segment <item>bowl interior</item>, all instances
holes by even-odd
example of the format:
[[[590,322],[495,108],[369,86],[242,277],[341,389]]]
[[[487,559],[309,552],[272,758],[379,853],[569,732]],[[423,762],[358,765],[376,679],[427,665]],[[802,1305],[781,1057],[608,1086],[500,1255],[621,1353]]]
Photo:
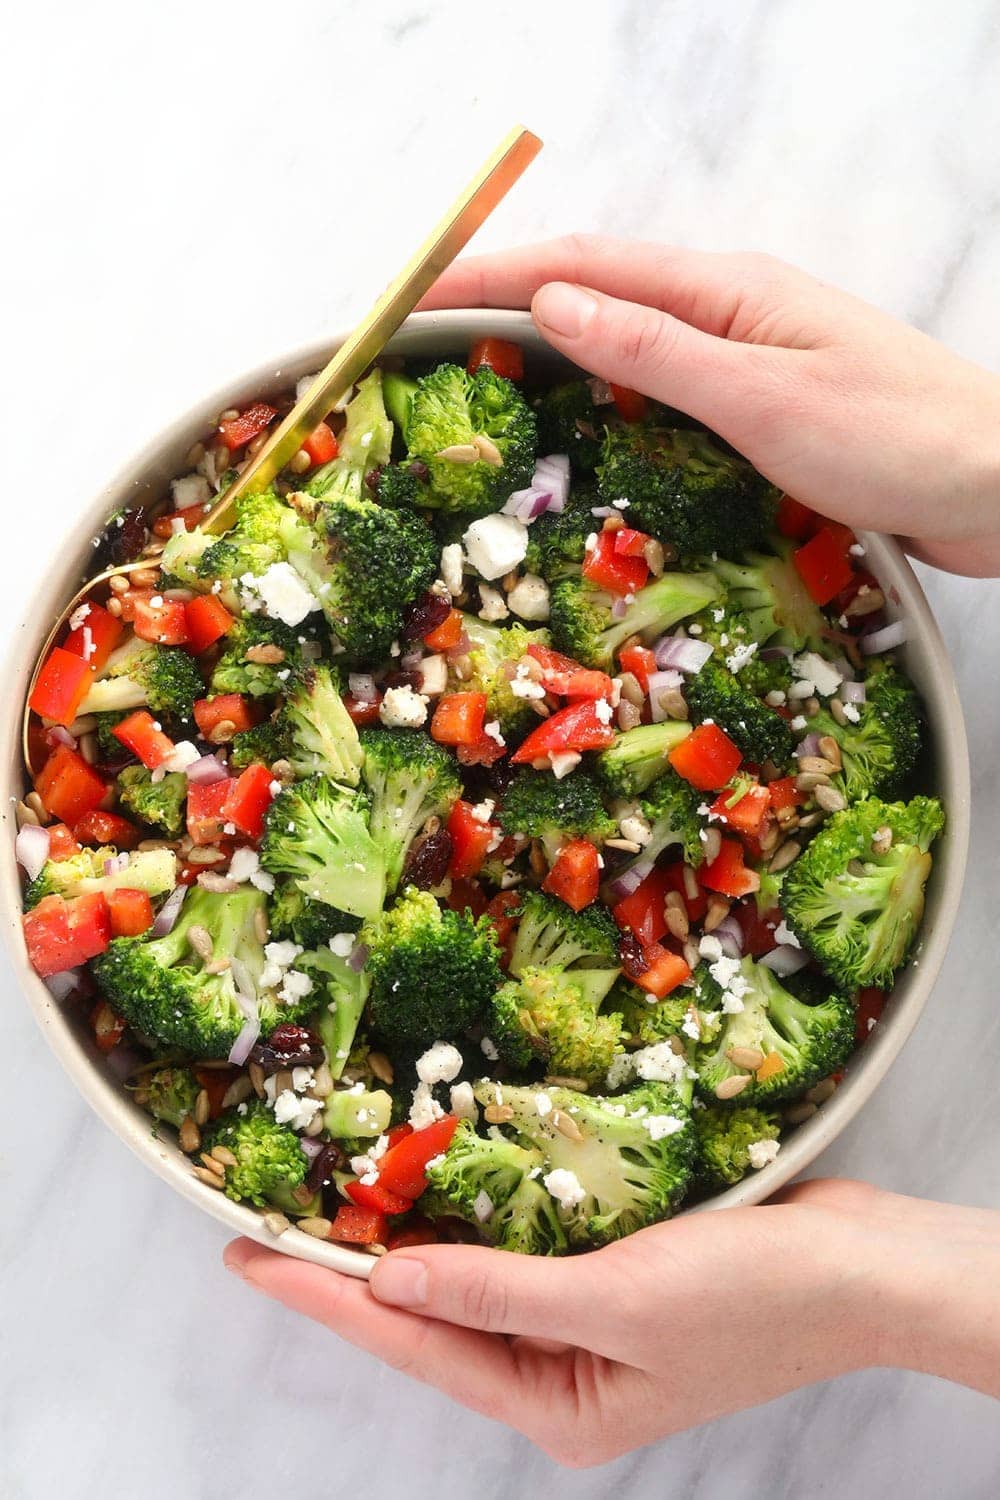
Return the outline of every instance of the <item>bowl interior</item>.
[[[20,882],[14,856],[13,798],[21,794],[23,772],[20,756],[21,707],[34,661],[49,627],[88,570],[92,539],[109,513],[122,504],[146,503],[162,495],[170,479],[182,469],[189,446],[213,425],[219,411],[253,397],[279,392],[322,366],[340,340],[333,339],[267,363],[205,398],[137,454],[84,511],[63,546],[64,569],[40,581],[31,615],[16,626],[6,666],[7,693],[2,724],[3,757],[7,786],[0,813],[7,830],[0,861],[3,933],[11,962],[49,1044],[88,1102],[129,1147],[178,1192],[237,1232],[292,1254],[359,1277],[370,1274],[371,1256],[322,1242],[294,1229],[274,1240],[257,1213],[200,1184],[192,1175],[189,1161],[174,1142],[152,1136],[149,1119],[113,1077],[81,1017],[57,1004],[26,961],[20,929]],[[886,1072],[914,1026],[941,965],[959,905],[969,829],[969,768],[961,707],[947,653],[921,587],[896,541],[865,533],[869,564],[886,589],[890,618],[905,617],[910,635],[902,654],[904,664],[925,698],[930,723],[925,784],[944,800],[949,823],[936,855],[917,965],[908,967],[896,985],[885,1020],[850,1065],[844,1083],[818,1113],[784,1140],[780,1156],[767,1168],[692,1211],[760,1202],[810,1164],[862,1106]],[[461,310],[413,315],[387,347],[390,355],[464,357],[471,341],[491,333],[522,344],[531,374],[542,377],[572,373],[572,368],[541,341],[527,313],[491,310]]]

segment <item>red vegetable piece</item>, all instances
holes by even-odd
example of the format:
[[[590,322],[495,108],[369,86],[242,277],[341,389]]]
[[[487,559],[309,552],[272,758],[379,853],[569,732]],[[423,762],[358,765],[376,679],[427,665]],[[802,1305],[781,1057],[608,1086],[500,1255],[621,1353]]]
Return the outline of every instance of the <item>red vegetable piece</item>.
[[[381,1183],[367,1184],[360,1181],[354,1181],[346,1184],[344,1188],[345,1195],[356,1205],[386,1215],[397,1215],[407,1212],[412,1205],[411,1200],[389,1191]]]
[[[50,815],[71,826],[103,800],[107,791],[106,783],[77,752],[68,746],[60,744],[52,752],[35,778],[35,788]]]
[[[631,558],[644,558],[646,548],[652,539],[647,533],[624,526],[612,532],[614,540],[614,550],[618,555]]]
[[[510,341],[492,337],[488,337],[475,342],[470,351],[467,365],[468,373],[473,374],[481,367],[489,368],[496,374],[512,381],[520,381],[524,375],[523,354],[521,347]]]
[[[29,697],[29,707],[42,717],[66,727],[72,724],[93,679],[93,673],[89,665],[80,655],[56,646],[44,661]]]
[[[381,700],[382,694],[376,694],[375,700],[365,701],[358,699],[353,694],[346,694],[343,698],[345,709],[357,727],[367,727],[378,723]]]
[[[671,993],[690,976],[692,971],[684,958],[657,943],[652,943],[643,948],[643,956],[646,966],[644,971],[633,980],[639,987],[658,998],[662,998]]]
[[[734,898],[745,896],[753,893],[760,888],[760,874],[745,867],[744,847],[738,839],[722,838],[719,855],[699,872],[700,883],[707,889]]]
[[[734,831],[752,837],[759,836],[772,805],[769,789],[755,782],[750,784],[737,801],[729,805],[736,792],[736,788],[724,788],[710,808],[711,814],[721,819]]]
[[[457,645],[461,637],[463,628],[463,618],[460,611],[453,608],[439,625],[430,630],[423,638],[425,644],[433,651],[446,651]]]
[[[439,743],[452,746],[472,746],[482,739],[487,705],[487,694],[480,692],[445,693],[439,700],[432,719],[430,729],[431,736]]]
[[[55,861],[64,860],[80,852],[80,843],[67,826],[63,823],[57,823],[49,826],[49,858]]]
[[[616,549],[615,540],[618,533],[614,531],[601,531],[585,553],[582,569],[582,576],[600,588],[619,595],[626,595],[634,593],[643,587],[648,580],[649,570],[648,564],[642,556],[621,555]]]
[[[855,1038],[857,1046],[867,1041],[872,1031],[882,1016],[886,999],[885,993],[878,989],[869,987],[859,990],[855,998],[856,1010],[856,1021]]]
[[[229,632],[235,618],[214,594],[204,594],[189,601],[184,605],[186,622],[187,648],[195,655],[200,654]]]
[[[335,458],[339,449],[338,441],[332,430],[326,422],[320,422],[302,444],[303,449],[308,455],[313,466],[326,464]]]
[[[476,876],[482,866],[487,850],[497,831],[489,822],[482,822],[473,815],[473,805],[464,799],[458,799],[453,806],[447,824],[447,830],[451,838],[452,848],[449,871],[452,877],[462,879]]]
[[[195,845],[207,845],[216,843],[223,837],[223,826],[227,819],[223,814],[223,807],[231,790],[237,784],[232,777],[208,785],[189,783],[188,788],[186,812],[187,831]]]
[[[220,723],[228,722],[234,726],[234,732],[242,732],[252,727],[257,721],[256,711],[248,698],[241,694],[218,694],[211,698],[195,700],[193,709],[195,721],[201,736],[211,741],[212,734]]]
[[[655,655],[649,648],[638,645],[624,647],[619,653],[618,658],[620,670],[624,672],[630,672],[637,680],[644,693],[648,693],[649,676],[658,670]]]
[[[411,1134],[387,1150],[378,1163],[380,1185],[391,1193],[412,1201],[419,1197],[427,1186],[425,1173],[428,1162],[448,1149],[459,1122],[457,1117],[449,1115]]]
[[[776,515],[776,525],[780,534],[794,540],[804,541],[811,537],[822,523],[822,519],[813,509],[786,495],[779,503]]]
[[[63,644],[64,649],[85,659],[89,667],[96,673],[102,668],[121,639],[124,628],[121,621],[96,603],[89,603],[87,614],[82,624],[68,634]]]
[[[613,724],[599,715],[596,702],[589,700],[580,700],[555,713],[530,733],[512,758],[513,764],[529,764],[537,759],[544,759],[554,754],[604,749],[614,742],[616,734]]]
[[[622,420],[629,423],[641,421],[647,416],[649,407],[647,398],[640,393],[628,387],[611,382],[610,389],[615,407]]]
[[[239,831],[256,841],[264,832],[264,816],[275,794],[272,790],[273,774],[267,766],[255,762],[242,772],[235,784],[231,784],[229,793],[222,807],[223,822],[233,823]]]
[[[475,921],[487,910],[488,900],[477,880],[462,877],[452,878],[450,891],[446,899],[446,903],[450,909],[461,914],[468,911]]]
[[[143,836],[139,828],[126,818],[97,808],[85,814],[75,825],[73,842],[78,849],[77,839],[84,844],[113,845],[119,850],[130,850],[135,848]],[[52,843],[50,834],[50,857],[55,857],[52,853]]]
[[[107,1054],[114,1050],[120,1041],[126,1028],[126,1023],[103,999],[94,1006],[90,1018],[97,1047],[102,1053]]]
[[[58,894],[44,897],[35,907],[23,914],[22,922],[29,959],[38,974],[45,977],[76,967],[105,950],[111,939],[110,916],[107,900],[102,891],[67,899]]]
[[[277,414],[274,408],[263,402],[255,402],[236,417],[219,423],[218,430],[222,442],[231,450],[239,448],[263,432]]]
[[[133,712],[112,729],[112,734],[150,770],[158,769],[175,749],[174,742],[159,728],[149,712],[144,709]]]
[[[339,1208],[333,1221],[329,1236],[332,1241],[361,1244],[386,1243],[388,1228],[385,1217],[382,1213],[350,1204]]]
[[[390,1251],[410,1247],[415,1247],[437,1243],[439,1238],[435,1226],[421,1216],[417,1216],[416,1221],[398,1229],[390,1230],[387,1247]]]
[[[152,643],[165,646],[182,646],[188,643],[186,604],[180,600],[168,599],[161,594],[141,595],[133,593],[134,617],[133,627],[136,636]]]
[[[738,769],[742,759],[741,753],[727,734],[716,724],[703,723],[669,752],[667,759],[676,772],[699,791],[718,791],[730,781]]]
[[[110,917],[111,932],[113,937],[137,936],[147,931],[153,924],[153,913],[151,900],[147,891],[131,888],[119,888],[110,892],[107,897]]]
[[[853,533],[847,528],[826,521],[811,539],[793,553],[793,562],[813,601],[820,606],[828,605],[834,597],[850,584],[853,574],[853,564],[848,550],[854,540]]]
[[[597,899],[600,876],[599,856],[596,846],[587,839],[577,838],[570,841],[563,846],[541,886],[544,891],[562,900],[578,913]]]

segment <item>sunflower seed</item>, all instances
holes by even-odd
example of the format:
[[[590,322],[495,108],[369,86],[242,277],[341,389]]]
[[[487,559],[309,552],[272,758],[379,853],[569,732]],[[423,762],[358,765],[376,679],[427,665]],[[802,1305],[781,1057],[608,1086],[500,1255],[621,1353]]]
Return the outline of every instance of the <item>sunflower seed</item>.
[[[288,465],[289,470],[296,475],[301,475],[308,471],[311,466],[312,461],[308,453],[303,449],[299,449],[292,457]]]
[[[850,619],[863,617],[869,614],[874,613],[883,608],[885,604],[885,597],[881,589],[868,587],[861,589],[843,610],[843,614]]]
[[[248,1076],[253,1090],[258,1098],[265,1098],[265,1076],[264,1071],[261,1065],[255,1062],[250,1062],[248,1066]]]
[[[40,826],[38,817],[32,809],[28,807],[24,801],[18,801],[15,806],[15,818],[18,828],[22,828],[26,826]]]
[[[827,1101],[836,1091],[837,1085],[834,1079],[829,1077],[820,1081],[805,1094],[805,1100],[818,1106]]]
[[[882,825],[876,832],[872,839],[872,851],[880,856],[886,854],[892,846],[893,840],[893,831],[888,825]]]
[[[509,1122],[514,1116],[513,1108],[507,1105],[499,1104],[491,1104],[484,1107],[484,1117],[487,1123],[500,1125]]]
[[[317,1238],[325,1240],[329,1239],[332,1228],[332,1223],[329,1219],[322,1217],[304,1217],[297,1221],[296,1227],[311,1236]]]
[[[680,721],[686,721],[689,716],[688,706],[679,688],[670,688],[657,694],[657,702],[669,718]]]
[[[588,1092],[590,1086],[587,1080],[568,1075],[547,1075],[544,1079],[544,1086],[565,1088],[584,1093]]]
[[[720,1081],[714,1091],[716,1097],[723,1100],[727,1100],[738,1096],[752,1082],[751,1074],[734,1074]]]
[[[234,1152],[229,1148],[221,1143],[212,1148],[211,1155],[214,1160],[226,1167],[234,1167],[238,1166],[238,1160]]]
[[[221,957],[212,961],[204,965],[204,972],[210,975],[224,973],[230,968],[230,961],[228,957]]]
[[[246,1074],[240,1074],[228,1087],[222,1101],[223,1107],[227,1109],[235,1107],[249,1099],[253,1092],[253,1088],[249,1078]]]
[[[803,756],[798,759],[798,766],[800,773],[815,774],[825,777],[829,777],[839,769],[839,765],[834,763],[831,759],[821,756]]]
[[[732,1046],[727,1050],[725,1055],[735,1066],[755,1072],[760,1066],[764,1060],[764,1053],[758,1048],[747,1046]]]
[[[206,1185],[218,1190],[222,1190],[224,1185],[224,1178],[215,1174],[214,1172],[206,1168],[196,1166],[192,1170],[195,1177]]]
[[[830,784],[828,773],[813,770],[797,774],[795,778],[795,788],[800,791],[813,791],[817,786]]]
[[[180,1147],[187,1155],[192,1155],[200,1149],[201,1139],[200,1131],[191,1115],[186,1115],[180,1125],[178,1135]]]
[[[604,841],[606,846],[624,852],[632,854],[636,854],[640,852],[642,847],[637,841],[621,838],[609,838]]]
[[[777,873],[789,867],[798,856],[801,851],[801,845],[795,840],[789,839],[778,849],[769,862],[768,869],[770,873]]]
[[[207,736],[208,741],[214,745],[230,743],[233,739],[237,731],[235,722],[224,717],[215,724]]]
[[[621,697],[641,709],[646,698],[636,677],[630,672],[623,672],[619,678]]]
[[[502,467],[504,462],[502,454],[496,444],[485,434],[476,434],[473,439],[473,444],[479,458],[488,465],[494,467]]]
[[[329,1066],[324,1062],[315,1069],[313,1084],[310,1092],[313,1097],[321,1100],[327,1098],[333,1091],[333,1079]],[[391,1078],[387,1081],[392,1082]]]
[[[833,766],[838,772],[842,767],[842,756],[839,744],[833,736],[827,735],[819,738],[819,748],[821,755],[827,759]]]
[[[703,925],[706,933],[711,933],[723,922],[730,912],[730,901],[725,897],[716,893],[710,893],[707,899],[707,910]]]
[[[369,1065],[376,1078],[388,1085],[392,1085],[394,1081],[394,1071],[391,1063],[384,1053],[376,1052],[369,1052],[368,1059]]]
[[[689,935],[690,927],[686,909],[682,903],[679,907],[670,905],[669,898],[664,910],[664,918],[669,932],[675,939],[683,943]]]
[[[206,961],[211,960],[213,953],[213,943],[210,935],[206,928],[199,924],[193,924],[189,927],[187,935],[189,944],[199,957]]]
[[[278,1237],[291,1227],[289,1219],[283,1214],[277,1211],[269,1211],[262,1216],[264,1225],[273,1236]]]
[[[840,698],[835,698],[831,699],[829,705],[831,713],[836,722],[841,725],[846,726],[847,720],[844,705]]]
[[[814,791],[814,798],[817,803],[825,812],[833,814],[844,810],[847,805],[846,797],[837,788],[827,785],[818,785]]]
[[[794,1106],[785,1111],[784,1116],[785,1122],[791,1125],[797,1125],[803,1123],[814,1115],[817,1111],[817,1106],[809,1101]]]
[[[721,852],[722,838],[720,830],[716,827],[710,827],[703,830],[702,843],[702,848],[705,863],[710,864],[716,860]]]
[[[436,453],[433,457],[449,462],[463,464],[470,464],[479,461],[481,456],[475,443],[449,445]]]
[[[285,651],[280,647],[271,643],[259,643],[248,648],[244,654],[244,660],[252,663],[268,665],[277,665],[285,660]]]
[[[584,1138],[579,1126],[572,1116],[561,1110],[552,1110],[551,1121],[560,1134],[567,1138],[576,1142],[582,1142]]]
[[[196,1125],[202,1127],[208,1123],[210,1112],[210,1100],[207,1090],[202,1088],[196,1097],[193,1109],[193,1118]]]
[[[199,1158],[206,1168],[216,1176],[224,1179],[225,1175],[225,1169],[224,1165],[207,1152],[200,1152]]]

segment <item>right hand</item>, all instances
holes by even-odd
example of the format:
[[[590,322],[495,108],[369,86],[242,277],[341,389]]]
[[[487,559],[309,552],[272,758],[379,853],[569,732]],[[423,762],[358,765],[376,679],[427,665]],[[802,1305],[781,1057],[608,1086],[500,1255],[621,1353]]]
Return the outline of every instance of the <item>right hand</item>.
[[[458,262],[447,271],[421,305],[425,308],[484,306],[530,308],[541,333],[554,347],[588,371],[677,407],[720,434],[777,485],[804,503],[852,526],[900,534],[912,553],[942,569],[979,576],[1000,574],[1000,377],[969,363],[912,328],[778,260],[758,254],[720,254],[586,236],[572,237]]]

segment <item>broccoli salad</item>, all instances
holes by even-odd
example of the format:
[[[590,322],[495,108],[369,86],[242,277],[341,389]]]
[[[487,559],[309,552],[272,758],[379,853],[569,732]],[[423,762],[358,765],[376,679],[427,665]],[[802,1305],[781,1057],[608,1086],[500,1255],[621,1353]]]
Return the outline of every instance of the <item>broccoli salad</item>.
[[[30,691],[33,785],[17,808],[27,954],[59,1000],[82,1013],[100,1052],[160,1133],[174,1132],[204,1188],[259,1207],[275,1235],[292,1230],[372,1250],[453,1238],[546,1255],[600,1247],[768,1167],[785,1137],[832,1096],[914,947],[943,808],[921,790],[922,704],[892,652],[905,639],[853,534],[781,493],[715,436],[629,390],[582,378],[544,389],[525,381],[518,347],[488,338],[459,362],[373,369],[296,455],[271,489],[239,500],[233,528],[217,537],[198,524],[294,399],[224,411],[157,512],[120,512],[97,541],[97,563],[142,561],[76,610]]]

